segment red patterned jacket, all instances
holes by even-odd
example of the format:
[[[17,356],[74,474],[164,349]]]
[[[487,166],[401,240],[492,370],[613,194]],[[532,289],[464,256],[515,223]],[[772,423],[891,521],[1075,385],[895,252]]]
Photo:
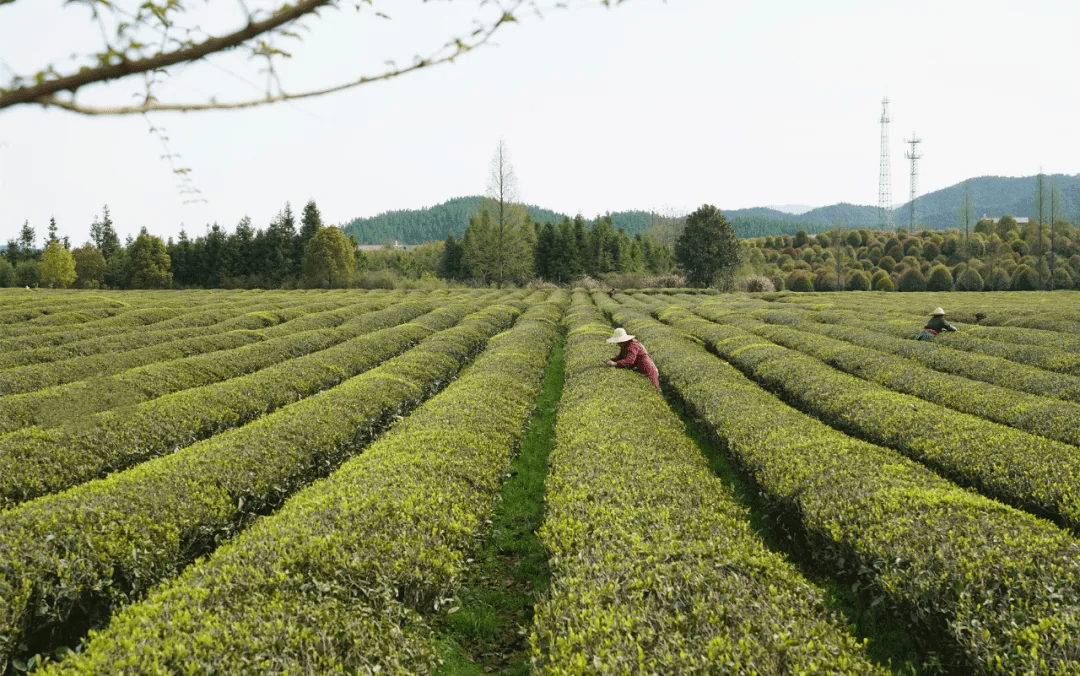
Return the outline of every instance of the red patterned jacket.
[[[613,359],[617,367],[636,368],[642,373],[647,376],[656,388],[660,389],[657,369],[642,344],[634,338],[620,344],[620,353]]]

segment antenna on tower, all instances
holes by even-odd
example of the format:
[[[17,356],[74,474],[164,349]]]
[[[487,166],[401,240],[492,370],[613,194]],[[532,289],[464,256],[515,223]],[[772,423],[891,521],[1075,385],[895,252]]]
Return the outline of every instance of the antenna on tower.
[[[879,181],[879,221],[882,226],[891,229],[893,225],[891,206],[891,163],[888,142],[888,125],[890,121],[888,109],[889,100],[886,96],[882,99],[881,130],[881,143]]]
[[[918,145],[922,140],[913,133],[911,139],[905,139],[905,143],[911,145],[911,150],[905,153],[905,157],[911,161],[910,178],[910,227],[913,232],[915,223],[915,203],[918,187],[918,183],[917,160],[922,158],[922,154],[918,153]]]

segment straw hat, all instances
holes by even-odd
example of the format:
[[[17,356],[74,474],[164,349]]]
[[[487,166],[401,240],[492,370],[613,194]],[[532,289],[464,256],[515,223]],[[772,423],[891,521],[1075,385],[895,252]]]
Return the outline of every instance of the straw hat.
[[[943,316],[946,314],[944,310],[940,307],[937,307],[932,313],[933,316]]]
[[[606,339],[606,342],[611,343],[620,343],[628,341],[634,338],[634,335],[627,334],[623,328],[620,327],[615,329],[612,337]]]

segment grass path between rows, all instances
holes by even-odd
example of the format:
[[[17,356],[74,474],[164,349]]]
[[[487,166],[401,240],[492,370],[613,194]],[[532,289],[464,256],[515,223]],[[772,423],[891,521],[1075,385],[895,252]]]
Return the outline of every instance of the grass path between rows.
[[[474,676],[484,674],[523,676],[529,674],[527,631],[533,615],[533,605],[551,584],[546,554],[534,533],[544,520],[544,484],[548,469],[548,456],[554,440],[555,422],[564,382],[563,334],[555,346],[534,415],[517,456],[512,463],[487,536],[469,578],[463,583],[456,611],[446,615],[436,631],[444,663],[436,673],[440,676]],[[787,555],[806,576],[825,590],[832,606],[844,614],[854,635],[869,640],[869,658],[888,667],[898,676],[939,673],[933,655],[922,655],[909,633],[889,612],[863,603],[847,584],[816,573],[798,556],[783,529],[762,507],[750,485],[730,466],[722,451],[693,417],[692,412],[665,387],[668,402],[683,421],[687,432],[706,458],[714,473],[726,483],[735,499],[750,510],[752,526],[770,549]]]
[[[525,675],[529,673],[527,630],[532,621],[534,604],[550,585],[547,554],[534,534],[544,521],[544,487],[548,469],[548,456],[553,444],[556,416],[564,385],[564,335],[563,331],[555,344],[535,410],[517,456],[512,462],[484,542],[469,576],[462,585],[457,610],[445,616],[436,630],[444,663],[436,673],[442,676],[468,676],[483,674]]]
[[[899,676],[918,676],[938,673],[935,656],[922,654],[913,638],[901,622],[882,606],[866,604],[850,586],[818,571],[803,557],[799,556],[793,539],[787,535],[783,526],[765,510],[750,484],[731,466],[721,449],[697,420],[690,409],[673,392],[673,388],[665,388],[665,397],[671,407],[683,421],[687,436],[698,446],[714,474],[724,482],[733,498],[749,510],[752,528],[770,550],[782,554],[796,565],[804,576],[824,590],[832,608],[842,613],[847,620],[849,631],[858,638],[868,640],[867,655],[872,661],[886,667]]]

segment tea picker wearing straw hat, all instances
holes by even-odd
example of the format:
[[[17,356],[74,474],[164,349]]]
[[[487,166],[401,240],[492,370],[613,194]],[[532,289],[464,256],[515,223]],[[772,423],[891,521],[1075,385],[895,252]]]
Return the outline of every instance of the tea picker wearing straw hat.
[[[604,365],[628,368],[635,368],[648,377],[654,386],[659,390],[658,373],[656,368],[644,347],[634,336],[626,333],[622,327],[615,329],[613,334],[606,342],[619,344],[620,353],[612,359],[604,359]]]
[[[942,331],[956,331],[956,328],[944,319],[945,312],[941,307],[934,309],[930,321],[929,319],[921,333],[917,336],[917,340],[930,340],[935,336]]]

